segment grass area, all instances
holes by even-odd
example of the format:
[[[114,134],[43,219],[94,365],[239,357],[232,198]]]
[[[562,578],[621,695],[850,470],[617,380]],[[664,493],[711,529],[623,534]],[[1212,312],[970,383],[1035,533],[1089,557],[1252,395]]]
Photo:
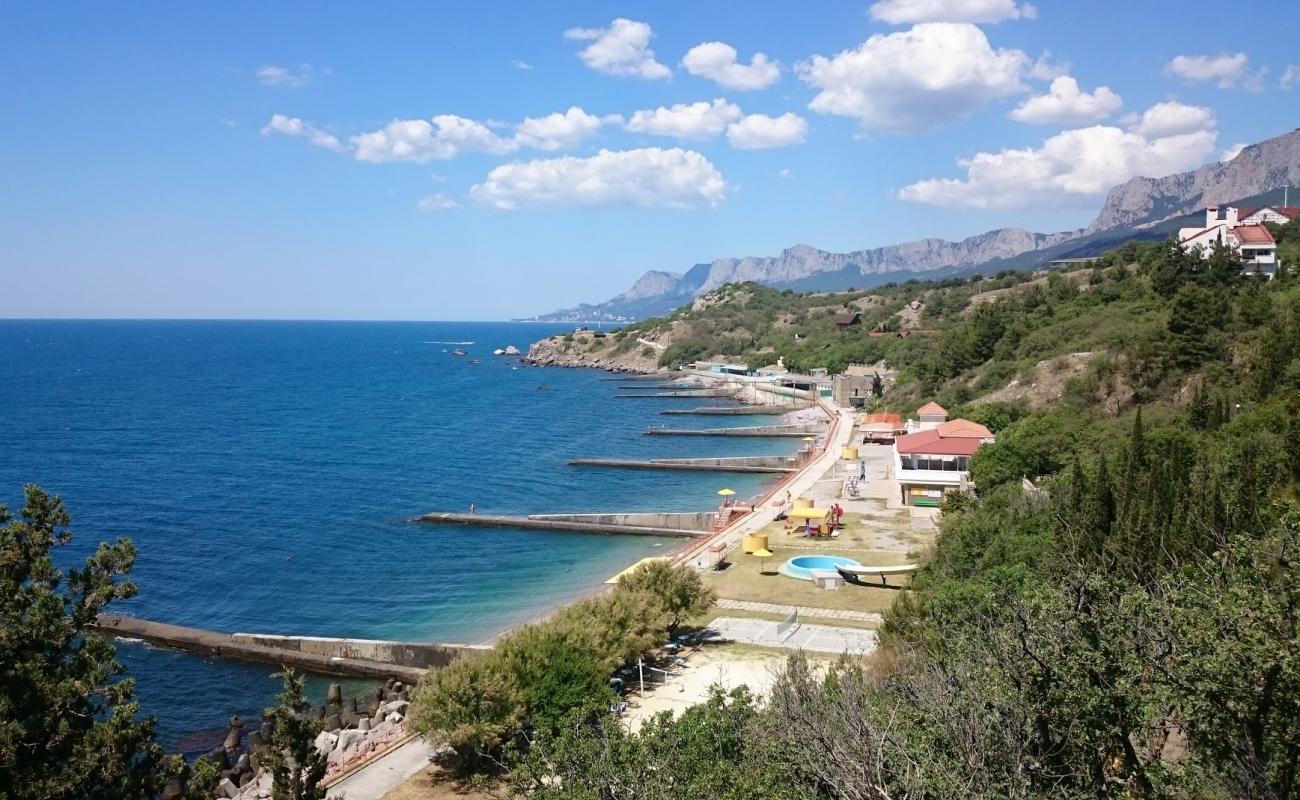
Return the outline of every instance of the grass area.
[[[734,564],[722,573],[705,573],[705,582],[722,598],[845,610],[856,610],[882,613],[891,606],[898,594],[897,590],[848,584],[837,590],[829,591],[816,588],[811,582],[790,578],[775,572],[783,562],[794,556],[816,551],[817,547],[789,546],[773,541],[770,546],[773,556],[763,561],[735,550],[729,558]],[[892,565],[908,563],[905,554],[894,552],[850,548],[842,549],[825,547],[827,553],[854,559],[863,564],[878,565]]]
[[[726,617],[763,620],[779,622],[784,619],[785,615],[717,607],[713,607],[707,613],[692,621],[693,625],[705,626],[717,617]],[[866,630],[874,630],[878,627],[876,623],[858,620],[818,617],[809,609],[800,606],[799,617],[801,622],[830,626]]]
[[[784,521],[774,521],[761,530],[768,535],[772,546],[785,548],[824,552],[837,555],[844,551],[877,551],[873,546],[883,538],[909,546],[909,556],[913,556],[928,548],[933,536],[932,532],[917,530],[911,527],[910,512],[903,510],[894,515],[895,519],[890,519],[888,514],[867,515],[852,513],[845,514],[839,536],[833,539],[804,537],[785,531]],[[904,561],[893,560],[873,563],[904,563]],[[902,554],[895,553],[895,559],[899,558]]]

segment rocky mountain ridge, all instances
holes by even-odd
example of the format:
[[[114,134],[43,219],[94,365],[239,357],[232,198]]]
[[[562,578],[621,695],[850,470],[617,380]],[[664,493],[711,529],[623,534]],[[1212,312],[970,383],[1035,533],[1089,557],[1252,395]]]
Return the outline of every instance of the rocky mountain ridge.
[[[535,318],[548,321],[599,321],[620,322],[665,314],[704,293],[730,282],[753,281],[777,288],[829,290],[869,287],[912,277],[931,278],[1008,268],[1037,268],[1056,258],[1096,255],[1128,237],[1163,236],[1152,228],[1207,205],[1254,197],[1282,187],[1300,185],[1300,133],[1300,129],[1246,147],[1230,161],[1205,165],[1193,171],[1158,178],[1136,177],[1111,189],[1097,217],[1085,229],[1045,234],[1014,228],[1001,228],[954,242],[933,238],[844,253],[832,253],[802,243],[786,249],[778,256],[722,258],[695,266],[685,273],[654,270],[643,275],[628,291],[602,303],[581,305]]]

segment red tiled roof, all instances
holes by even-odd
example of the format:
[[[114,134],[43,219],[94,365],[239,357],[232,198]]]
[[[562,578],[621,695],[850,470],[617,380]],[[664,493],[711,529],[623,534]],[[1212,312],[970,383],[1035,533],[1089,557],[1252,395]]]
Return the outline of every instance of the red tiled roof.
[[[941,437],[948,438],[952,437],[959,438],[991,438],[992,434],[984,425],[965,419],[956,419],[938,425],[935,429]]]
[[[948,414],[947,410],[940,406],[935,402],[931,401],[917,410],[917,414],[933,415],[940,414]]]
[[[983,443],[982,439],[963,437],[944,437],[936,428],[912,434],[903,435],[895,439],[895,448],[900,455],[915,454],[931,455],[972,456]]]
[[[1266,209],[1274,211],[1281,215],[1293,220],[1300,216],[1300,206],[1266,206],[1257,208],[1239,209],[1239,219],[1245,219],[1258,212]]]
[[[1263,225],[1243,225],[1232,229],[1232,234],[1244,245],[1267,245],[1276,243],[1270,231]]]
[[[898,414],[883,412],[867,414],[861,421],[861,427],[866,428],[873,428],[876,430],[904,430],[903,418]]]

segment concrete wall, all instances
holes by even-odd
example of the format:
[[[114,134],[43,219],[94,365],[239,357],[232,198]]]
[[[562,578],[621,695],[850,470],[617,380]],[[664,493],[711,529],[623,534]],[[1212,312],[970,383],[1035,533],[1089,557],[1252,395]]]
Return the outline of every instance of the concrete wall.
[[[356,659],[408,667],[428,668],[445,666],[465,653],[487,649],[471,645],[456,645],[345,638],[293,636],[247,633],[231,634],[232,641],[333,658]]]
[[[532,514],[527,518],[536,520],[565,521],[605,525],[631,525],[645,527],[687,530],[711,531],[717,512],[708,512],[688,512],[666,513],[653,512],[631,513],[620,513]]]

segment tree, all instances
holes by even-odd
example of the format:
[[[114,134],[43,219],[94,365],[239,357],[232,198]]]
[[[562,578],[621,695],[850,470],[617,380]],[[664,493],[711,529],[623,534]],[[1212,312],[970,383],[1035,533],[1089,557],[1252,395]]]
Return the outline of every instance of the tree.
[[[528,725],[538,731],[549,732],[554,730],[576,710],[586,707],[607,708],[614,698],[605,664],[591,650],[553,626],[528,626],[513,633],[498,645],[499,657],[512,676],[527,709]]]
[[[684,621],[704,613],[712,606],[716,598],[711,588],[705,586],[698,571],[685,566],[675,566],[666,561],[649,561],[620,580],[620,587],[628,591],[645,591],[657,598],[662,609],[669,616],[668,635],[673,636]]]
[[[261,749],[258,755],[260,761],[272,777],[272,797],[276,800],[323,800],[327,789],[321,784],[327,768],[327,756],[316,748],[314,741],[321,729],[321,723],[310,718],[311,706],[305,695],[305,678],[287,668],[276,676],[283,680],[283,688],[278,697],[280,705],[270,711],[267,717],[271,724],[271,733],[268,741]]]
[[[51,551],[71,542],[70,517],[60,500],[29,484],[18,520],[0,504],[0,797],[17,799],[66,800],[150,797],[160,789],[168,771],[179,766],[174,760],[167,760],[153,738],[153,718],[138,720],[132,680],[124,679],[112,644],[86,629],[111,602],[133,596],[137,587],[123,579],[133,565],[136,550],[127,538],[103,544],[81,566],[64,572],[55,566]]]
[[[1220,350],[1215,335],[1222,324],[1225,310],[1222,297],[1202,286],[1194,284],[1185,284],[1174,295],[1167,327],[1170,335],[1170,359],[1175,366],[1188,370],[1194,370],[1216,357]]]

